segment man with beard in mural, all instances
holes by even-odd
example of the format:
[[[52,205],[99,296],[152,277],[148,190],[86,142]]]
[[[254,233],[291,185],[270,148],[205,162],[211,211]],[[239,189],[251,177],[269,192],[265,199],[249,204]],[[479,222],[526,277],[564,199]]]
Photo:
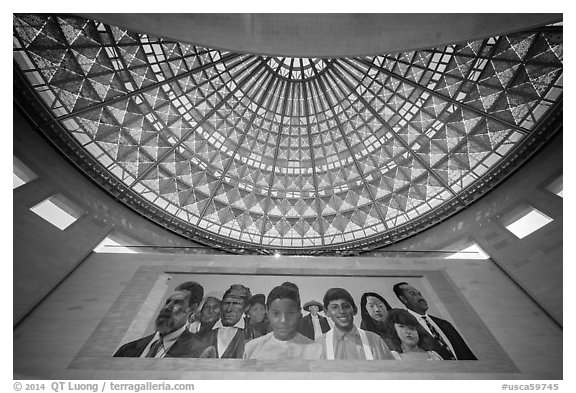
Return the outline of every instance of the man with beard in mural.
[[[203,352],[204,346],[201,337],[194,335],[187,330],[188,317],[195,311],[203,297],[204,291],[202,286],[196,282],[188,281],[177,286],[173,294],[169,296],[157,317],[155,323],[155,333],[123,345],[115,352],[114,357],[148,357],[153,358],[176,357],[188,358],[193,357],[212,357],[212,354]]]

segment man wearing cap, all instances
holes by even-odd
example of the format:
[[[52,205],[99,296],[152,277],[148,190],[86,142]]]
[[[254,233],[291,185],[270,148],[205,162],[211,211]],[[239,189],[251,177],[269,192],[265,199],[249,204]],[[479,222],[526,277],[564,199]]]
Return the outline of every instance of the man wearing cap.
[[[210,346],[214,347],[219,358],[242,358],[244,353],[244,345],[246,340],[245,333],[245,329],[246,325],[243,317],[248,308],[251,295],[250,289],[240,284],[234,284],[224,293],[220,307],[220,320],[215,323],[211,331],[207,332],[204,337],[206,338]]]
[[[203,296],[203,287],[198,283],[190,281],[181,284],[176,287],[174,293],[169,296],[159,313],[155,322],[155,333],[123,345],[115,352],[114,357],[149,357],[153,358],[176,357],[206,357],[203,346],[202,340],[188,331],[187,324],[189,317],[196,309]]]
[[[315,300],[311,300],[304,305],[303,308],[305,311],[309,311],[309,314],[302,318],[302,334],[310,339],[315,340],[319,338],[324,333],[330,330],[330,327],[327,318],[324,317],[318,314],[318,312],[323,310],[323,305]]]

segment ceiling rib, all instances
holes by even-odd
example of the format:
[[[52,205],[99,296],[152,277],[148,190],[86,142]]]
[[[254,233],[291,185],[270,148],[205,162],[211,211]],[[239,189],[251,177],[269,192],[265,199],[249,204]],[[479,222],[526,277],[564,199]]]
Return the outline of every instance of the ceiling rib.
[[[431,167],[424,162],[418,154],[408,147],[409,145],[404,143],[404,141],[382,117],[378,115],[379,122],[384,122],[386,127],[399,142],[403,144],[410,153],[430,172],[432,172]],[[354,75],[340,64],[339,64],[334,67],[335,74],[340,69],[348,75],[349,75],[360,85],[361,83],[356,75]],[[458,163],[463,167],[467,166],[456,157],[446,154],[447,155],[437,162],[440,163],[446,161],[450,158]],[[433,176],[453,194],[452,190],[442,179],[437,176]],[[463,138],[463,140],[451,150],[456,151],[458,147],[466,143],[467,139]],[[447,112],[450,106],[448,104],[438,116],[433,117],[440,117]],[[440,148],[435,140],[430,140],[430,143]],[[492,150],[491,147],[483,145],[488,150]],[[383,89],[387,88],[383,84],[379,84]],[[356,89],[352,89],[353,93],[357,93]],[[339,73],[338,75],[342,80],[343,78]],[[422,107],[420,110],[426,112]],[[371,82],[374,83],[375,79]],[[480,140],[478,143],[482,143]]]
[[[303,102],[304,114],[306,118],[306,127],[309,144],[311,160],[313,182],[315,194],[315,203],[317,207],[318,215],[319,230],[321,235],[321,241],[322,245],[325,245],[325,240],[323,235],[324,231],[321,212],[321,207],[318,190],[318,181],[316,173],[316,164],[312,138],[311,133],[310,116],[308,102],[308,84],[303,82],[302,81]],[[314,104],[313,99],[311,99],[312,106]],[[314,68],[314,63],[310,65]],[[302,73],[303,78],[305,73]]]
[[[284,118],[289,96],[288,91],[291,85],[291,83],[286,80],[283,82],[285,83],[283,95],[279,96],[283,98],[282,102],[281,115],[279,124],[278,129],[278,133],[275,146],[274,157],[273,164],[270,176],[268,187],[267,197],[265,201],[265,206],[260,239],[259,243],[263,244],[264,237],[266,225],[269,215],[268,213],[269,205],[271,201],[272,189],[274,181],[276,167],[277,165],[278,155],[282,132],[284,127]],[[281,98],[278,98],[274,112],[275,113],[278,104]]]
[[[147,109],[148,113],[154,113],[154,109],[146,99],[142,99],[142,103]],[[156,121],[161,125],[161,129],[163,130],[167,129],[168,125],[164,123],[164,122],[160,117],[156,117]],[[125,58],[120,56],[118,58],[121,63],[124,70],[128,69]],[[116,49],[116,53],[119,53],[118,48],[118,43],[112,40],[112,46]],[[110,37],[113,37],[113,34],[111,30],[110,26],[106,26],[106,30]],[[133,84],[136,85],[133,75],[129,73],[128,76]],[[168,183],[161,188],[158,189],[160,194],[168,187]],[[138,149],[139,143],[134,141],[134,150]],[[133,141],[133,137],[129,135],[125,135],[125,137],[129,137]],[[157,162],[159,166],[160,159]],[[161,83],[160,86],[164,84],[165,83]],[[126,97],[125,95],[121,97]],[[205,82],[208,83],[208,81]],[[119,125],[122,126],[122,124]]]
[[[247,125],[244,133],[242,134],[237,146],[230,158],[226,166],[223,171],[218,183],[214,190],[211,194],[208,203],[204,207],[197,221],[196,225],[198,225],[203,218],[210,204],[214,198],[218,190],[221,186],[226,175],[237,153],[242,145],[245,138],[253,124],[254,121],[257,115],[258,109],[260,109],[264,103],[265,100],[273,95],[273,92],[266,94],[262,94],[257,105],[252,114]],[[265,90],[267,92],[269,92],[269,89],[275,80],[274,74],[270,73],[266,73],[265,79],[268,78],[267,84]],[[248,105],[244,111],[246,111],[251,107]],[[274,91],[275,91],[279,84],[274,87]]]
[[[498,122],[523,134],[529,134],[530,131],[517,125],[498,118],[471,106],[439,93],[436,91],[428,88],[399,75],[391,72],[381,67],[375,65],[365,59],[359,59],[354,60],[366,65],[366,66],[375,68],[375,69],[414,87],[427,92],[430,94],[440,98],[465,109],[492,120]],[[350,59],[344,59],[342,60],[359,70]]]
[[[55,118],[54,121],[61,121],[107,106],[120,102],[126,99],[176,81],[204,70],[231,59],[241,57],[237,54],[230,54],[223,56],[217,60],[200,66],[182,74],[154,83],[150,85],[114,98],[81,109]],[[252,58],[256,56],[251,56]]]
[[[389,229],[385,221],[385,217],[382,212],[380,208],[379,204],[373,194],[358,162],[355,156],[348,140],[345,134],[341,124],[334,107],[336,104],[331,102],[330,96],[327,91],[323,78],[318,78],[318,83],[321,85],[323,93],[326,98],[327,103],[334,118],[334,119],[346,145],[350,155],[352,158],[359,175],[362,180],[366,189],[379,216],[382,223],[387,230]]]
[[[263,63],[261,61],[260,64],[240,81],[239,81],[234,89],[230,91],[224,99],[218,103],[193,127],[183,136],[169,149],[148,168],[133,181],[124,192],[132,188],[143,179],[167,157],[185,141],[187,140],[189,136],[193,133],[209,118],[229,100],[234,94],[238,90],[255,74],[263,67]],[[258,60],[256,58],[248,68],[255,64]]]
[[[380,115],[357,91],[355,87],[349,85],[348,81],[338,73],[336,68],[332,69],[342,82],[363,104],[379,121],[395,138],[398,142],[402,144],[406,149],[428,172],[464,206],[467,204],[458,196],[456,192],[449,187],[444,181],[430,166],[426,164],[418,154],[412,150],[409,146],[396,132]],[[354,75],[348,74],[357,81]]]
[[[524,32],[530,32],[536,34],[544,32],[551,33],[557,33],[562,34],[562,27],[556,26],[545,26],[540,28]],[[489,61],[494,59],[492,57],[479,54],[475,56],[470,54],[464,53],[458,53],[458,56],[474,59],[480,59]],[[544,67],[549,66],[549,63],[533,59],[530,59],[521,61],[525,64],[529,65],[542,66]],[[502,58],[498,58],[494,60],[506,62],[518,62],[511,59]],[[435,53],[437,50],[426,50],[426,52]]]

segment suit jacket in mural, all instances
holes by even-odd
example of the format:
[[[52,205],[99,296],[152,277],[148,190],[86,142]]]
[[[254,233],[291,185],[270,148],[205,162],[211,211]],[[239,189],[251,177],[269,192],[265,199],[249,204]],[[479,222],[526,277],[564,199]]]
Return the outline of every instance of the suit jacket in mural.
[[[451,323],[443,319],[429,315],[428,315],[442,331],[448,339],[454,350],[456,358],[459,360],[477,360],[477,359],[462,337]],[[433,349],[440,354],[445,359],[450,359],[450,355],[439,346]]]
[[[244,352],[244,348],[246,340],[246,333],[244,329],[238,329],[235,335],[227,348],[220,358],[243,358]],[[218,329],[213,329],[205,334],[204,337],[208,346],[212,347],[215,351],[216,354],[218,354]]]
[[[167,352],[164,357],[183,358],[217,357],[205,350],[207,346],[204,339],[201,336],[191,333],[187,330],[185,330]],[[147,346],[154,337],[155,333],[150,335],[123,345],[116,352],[113,356],[116,357],[140,357]]]
[[[301,334],[313,340],[314,340],[314,328],[311,314],[308,314],[301,319],[301,325],[299,331]],[[323,334],[330,330],[330,326],[328,322],[327,318],[320,315],[318,315],[319,320],[321,329]]]

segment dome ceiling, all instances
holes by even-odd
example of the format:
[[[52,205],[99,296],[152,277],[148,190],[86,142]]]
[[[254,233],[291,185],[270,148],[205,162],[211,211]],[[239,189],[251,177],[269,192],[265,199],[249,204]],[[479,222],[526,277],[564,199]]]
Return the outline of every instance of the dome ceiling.
[[[16,98],[36,103],[31,117],[73,162],[115,197],[156,222],[190,239],[235,251],[255,249],[301,252],[368,249],[389,244],[418,232],[460,210],[491,189],[556,132],[545,127],[553,113],[562,113],[562,26],[555,26],[432,49],[374,56],[330,59],[274,57],[235,53],[167,40],[76,17],[16,15],[14,19],[14,51]]]

